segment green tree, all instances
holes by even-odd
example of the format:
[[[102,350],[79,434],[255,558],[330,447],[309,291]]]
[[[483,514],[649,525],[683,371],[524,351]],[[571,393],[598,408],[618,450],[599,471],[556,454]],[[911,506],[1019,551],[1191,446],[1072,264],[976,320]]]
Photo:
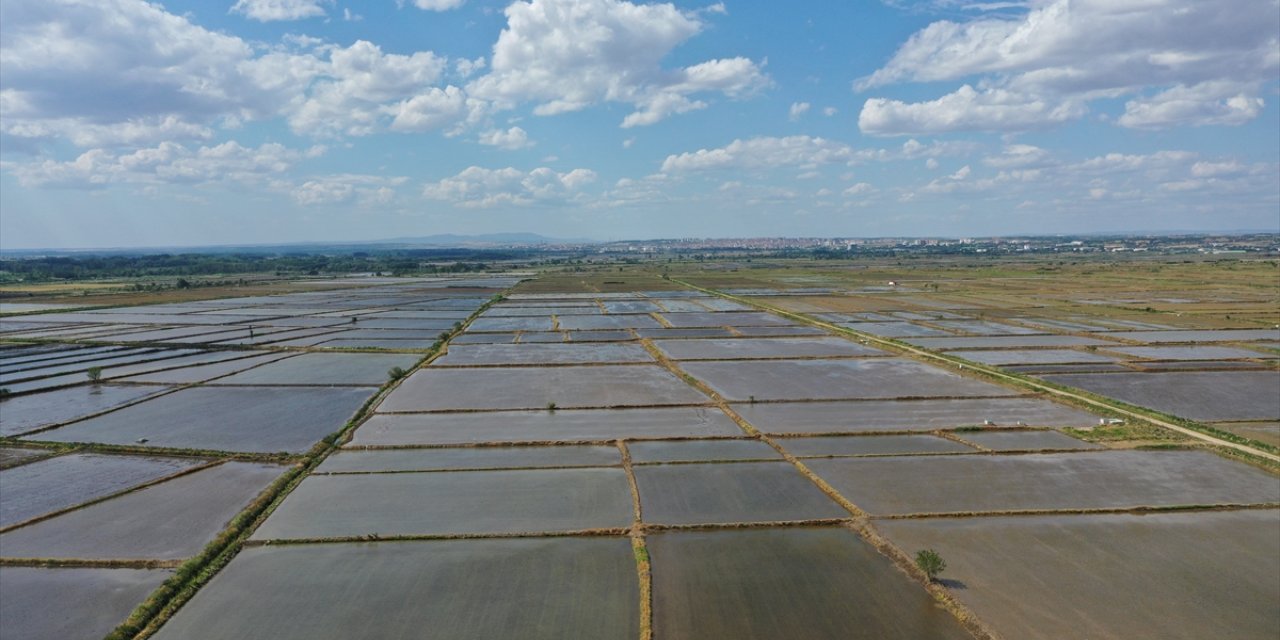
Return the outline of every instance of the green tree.
[[[101,379],[102,375],[102,368],[97,366],[87,368],[86,373],[88,379],[94,383],[98,383]]]
[[[938,553],[932,549],[925,549],[917,552],[915,559],[916,566],[923,572],[924,572],[930,581],[934,581],[946,568],[946,563]]]

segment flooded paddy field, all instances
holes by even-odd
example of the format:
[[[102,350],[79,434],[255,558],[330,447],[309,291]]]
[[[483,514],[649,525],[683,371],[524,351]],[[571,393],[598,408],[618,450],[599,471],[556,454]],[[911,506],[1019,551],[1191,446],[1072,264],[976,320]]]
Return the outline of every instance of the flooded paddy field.
[[[490,471],[465,471],[446,473],[387,473],[314,476],[307,478],[254,534],[254,539],[326,538],[374,535],[388,536],[565,531],[627,527],[632,521],[631,496],[625,472],[615,468]]]
[[[885,431],[930,431],[934,429],[979,425],[989,421],[995,426],[1014,426],[1019,422],[1032,426],[1065,427],[1088,426],[1097,423],[1097,416],[1035,397],[993,397],[968,399],[931,399],[904,401],[886,400],[802,402],[735,403],[732,408],[753,425],[770,434],[847,433]]]
[[[653,362],[654,358],[640,345],[609,343],[600,344],[556,343],[535,343],[529,344],[462,345],[451,347],[448,353],[435,362],[434,366],[493,365],[538,365],[553,364],[630,363]]]
[[[0,534],[0,552],[4,557],[27,558],[64,558],[118,560],[151,559],[170,560],[193,556],[257,495],[285,470],[281,466],[235,462],[226,462],[78,509],[56,517]]]
[[[661,314],[666,321],[668,326],[678,328],[730,326],[737,327],[768,326],[780,326],[792,324],[790,321],[771,314],[751,311],[723,311],[725,312],[701,313],[697,312],[681,313],[669,313]]]
[[[4,401],[0,413],[0,436],[11,436],[54,424],[58,424],[101,412],[166,391],[170,387],[134,386],[110,384],[80,386],[33,395],[18,396]]]
[[[284,352],[244,357],[207,364],[201,364],[130,376],[121,378],[120,382],[186,384],[210,381],[216,378],[220,378],[265,364],[288,358],[296,357],[296,354]]]
[[[956,620],[882,555],[851,532],[840,528],[797,528],[656,533],[647,540],[653,567],[655,636],[666,638],[754,638],[787,637],[822,639],[867,638],[918,638],[957,639],[969,637]]]
[[[620,314],[595,316],[583,315],[564,316],[558,317],[557,327],[566,330],[605,330],[628,329],[652,329],[664,326],[649,314]]]
[[[720,439],[714,440],[638,441],[627,445],[633,463],[639,464],[650,463],[715,461],[782,459],[781,454],[767,443],[757,440],[739,440]]]
[[[860,356],[890,356],[884,351],[861,345],[846,339],[833,337],[793,338],[753,338],[658,340],[653,344],[670,358],[677,360],[709,360]]]
[[[525,539],[409,541],[252,547],[244,550],[155,636],[160,640],[230,640],[251,637],[297,640],[330,637],[428,637],[482,640],[505,637],[557,640],[585,633],[601,640],[630,640],[637,637],[639,626],[639,590],[630,542],[624,537],[563,537]]]
[[[50,442],[96,442],[125,445],[255,452],[303,452],[329,433],[337,431],[373,393],[372,388],[204,387],[192,387],[92,418],[40,433],[30,438]]]
[[[990,351],[978,350],[949,352],[949,354],[975,362],[994,365],[1021,364],[1104,363],[1112,363],[1117,361],[1117,357],[1082,351],[1063,349],[1040,349],[1038,350],[994,350]]]
[[[341,450],[329,457],[317,468],[316,473],[354,473],[502,469],[618,466],[622,463],[620,450],[616,446],[563,445],[559,446],[525,446],[363,450]]]
[[[1268,638],[1280,633],[1280,580],[1280,510],[1251,510],[1247,511],[1133,515],[1066,515],[883,521],[877,526],[894,542],[907,549],[934,548],[948,561],[947,579],[959,586],[952,592],[1003,637],[1048,639],[1070,637],[1121,639],[1139,637],[1186,638],[1223,637]]]
[[[780,438],[776,440],[786,451],[798,457],[819,457],[910,454],[962,453],[973,452],[973,448],[956,441],[930,435],[869,435],[865,436],[838,436],[792,437]]]
[[[1205,360],[1225,360],[1247,358],[1274,358],[1274,355],[1248,349],[1241,348],[1207,345],[1197,346],[1164,346],[1142,347],[1109,347],[1107,350],[1139,358],[1154,360],[1186,360],[1190,361]]]
[[[473,370],[430,367],[414,373],[383,402],[380,410],[392,412],[474,409],[524,409],[543,408],[553,403],[558,407],[613,407],[700,404],[708,399],[668,371],[656,365],[612,366],[523,367],[514,369],[491,369]],[[492,393],[493,389],[503,389],[501,394]]]
[[[65,640],[69,638],[102,638],[112,631],[150,593],[172,574],[166,569],[108,568],[49,568],[6,566],[0,572],[0,616],[4,621],[3,637],[28,640]]]
[[[84,453],[73,453],[37,461],[0,471],[0,482],[4,487],[4,494],[0,504],[0,527],[6,527],[43,515],[79,505],[100,498],[198,466],[202,461],[194,459],[133,456],[114,456]]]
[[[646,523],[673,524],[765,522],[848,517],[848,513],[788,463],[779,461],[640,466],[635,469],[643,518]]]
[[[1147,331],[1117,332],[1108,334],[1112,337],[1135,341],[1157,344],[1162,343],[1220,342],[1237,341],[1272,341],[1280,339],[1280,329],[1224,329],[1209,331],[1185,330],[1181,331]]]
[[[255,367],[251,370],[218,379],[216,384],[225,385],[380,385],[386,381],[390,369],[397,367],[411,369],[419,359],[415,356],[383,354],[338,354],[309,353]]]
[[[705,382],[714,390],[731,401],[740,402],[754,398],[760,400],[807,400],[927,397],[974,397],[1006,395],[1006,389],[911,360],[896,358],[876,358],[861,360],[781,360],[759,361],[694,361],[683,363],[680,368]]]
[[[1153,373],[1053,374],[1044,376],[1048,380],[1191,419],[1211,421],[1244,420],[1266,420],[1280,418],[1280,371],[1200,371]]]
[[[501,411],[489,412],[398,414],[376,413],[354,433],[351,445],[356,446],[454,445],[485,443],[608,441],[623,438],[648,438],[740,436],[744,433],[730,418],[718,409],[705,407],[675,407],[614,410]]]
[[[955,337],[923,338],[911,338],[903,341],[914,345],[943,351],[957,349],[1012,348],[1095,346],[1118,345],[1118,342],[1071,335],[1026,335],[1021,336]]]
[[[931,457],[840,458],[807,460],[808,467],[857,505],[876,515],[1015,511],[1019,510],[1125,508],[1161,506],[1280,503],[1280,485],[1271,474],[1200,451],[1102,451],[997,456],[983,455]]]

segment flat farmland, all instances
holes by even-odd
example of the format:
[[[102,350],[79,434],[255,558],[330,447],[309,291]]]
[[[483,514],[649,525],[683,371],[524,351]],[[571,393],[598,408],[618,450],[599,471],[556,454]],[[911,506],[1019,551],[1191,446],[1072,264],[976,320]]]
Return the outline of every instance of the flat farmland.
[[[331,354],[309,353],[276,362],[267,363],[244,372],[218,379],[217,384],[238,385],[380,385],[386,381],[390,368],[411,369],[419,358],[409,355],[371,354]]]
[[[48,392],[44,394],[21,396],[5,400],[0,415],[0,436],[10,436],[50,425],[66,422],[111,409],[168,390],[166,387],[148,387],[102,384],[76,387]]]
[[[864,356],[888,356],[887,352],[857,344],[845,339],[832,337],[796,338],[748,338],[713,340],[696,339],[676,340],[658,340],[653,343],[671,359],[680,360],[763,359],[772,358]]]
[[[1056,431],[1048,430],[1010,430],[1006,431],[990,430],[957,433],[956,436],[966,441],[994,451],[1064,450],[1071,449],[1099,449],[1101,445],[1080,440]]]
[[[616,344],[537,343],[533,344],[513,344],[463,345],[451,347],[446,355],[435,361],[435,366],[494,365],[536,365],[559,364],[624,363],[650,363],[655,360],[644,348],[636,344]]]
[[[630,543],[621,537],[417,541],[254,547],[245,550],[155,637],[162,640],[237,640],[249,637],[306,640],[321,637],[427,638],[484,640],[506,637],[558,640],[584,633],[602,640],[635,638],[639,630],[638,585]]]
[[[0,502],[0,527],[6,527],[31,518],[75,506],[192,468],[203,462],[195,459],[125,456],[74,453],[38,461],[0,471],[0,482],[4,487],[3,498]]]
[[[861,360],[785,360],[729,362],[695,361],[682,364],[683,369],[731,401],[741,402],[755,398],[760,400],[861,399],[911,397],[973,397],[1007,395],[1007,389],[939,369],[916,361],[896,358],[877,358]]]
[[[966,453],[974,451],[973,448],[956,441],[930,435],[869,435],[867,436],[830,436],[778,438],[777,442],[790,453],[798,457],[820,457],[911,454]]]
[[[1280,371],[1195,371],[1191,372],[1149,373],[1058,374],[1043,376],[1048,380],[1191,419],[1210,421],[1245,420],[1267,420],[1280,418]]]
[[[1280,510],[1134,515],[1037,516],[883,521],[878,527],[892,540],[906,549],[934,548],[948,561],[948,579],[959,586],[953,592],[1004,637],[1051,639],[1069,637],[1108,638],[1273,638],[1280,632],[1280,580]]]
[[[375,414],[356,431],[352,439],[352,446],[452,445],[486,443],[607,441],[623,438],[660,438],[710,436],[740,436],[744,433],[730,418],[718,409],[705,407],[674,407],[613,410],[499,411],[457,413]]]
[[[563,531],[627,527],[632,519],[632,504],[626,476],[621,469],[561,469],[435,473],[390,473],[313,476],[304,481],[254,535],[255,539],[325,538],[376,535],[429,535]]]
[[[720,461],[772,459],[781,459],[782,455],[766,443],[758,440],[739,440],[720,439],[714,440],[638,441],[631,443],[627,446],[633,463]]]
[[[65,640],[69,638],[100,638],[106,635],[129,614],[136,605],[171,575],[171,571],[162,569],[104,568],[45,568],[6,566],[0,573],[0,618],[4,619],[3,637],[27,640]],[[58,611],[56,617],[46,614],[51,609]]]
[[[305,451],[327,434],[338,431],[372,393],[369,388],[196,387],[189,388],[113,412],[38,434],[37,439],[56,442],[99,442],[121,444],[144,444],[150,447],[190,448],[250,452]]]
[[[1268,504],[1280,502],[1280,484],[1270,474],[1199,451],[1105,451],[1007,456],[976,456],[857,458],[814,459],[805,463],[818,475],[859,506],[876,515],[982,512],[1048,509],[1082,509],[1231,504]]]
[[[260,492],[285,469],[277,465],[227,462],[217,466],[192,473],[79,509],[57,517],[0,534],[0,547],[4,557],[102,559],[180,559],[193,556]]]
[[[430,367],[413,374],[383,402],[380,411],[395,412],[476,409],[523,409],[544,408],[551,404],[561,407],[613,407],[699,404],[707,401],[706,397],[663,368],[653,365],[605,366],[528,367],[513,369],[462,370]]]
[[[744,262],[670,263],[670,281],[650,266],[587,262],[540,275],[341,279],[359,286],[62,314],[19,326],[61,344],[0,346],[4,372],[23,386],[0,404],[0,427],[19,436],[0,442],[0,507],[24,512],[0,531],[0,575],[33,585],[61,577],[96,590],[94,571],[153,571],[160,578],[123,594],[90,634],[100,638],[149,595],[168,605],[144,613],[159,638],[878,638],[1121,637],[1223,629],[1222,637],[1272,637],[1279,487],[1274,468],[1243,452],[1230,455],[1139,419],[1112,420],[1118,413],[995,377],[985,365],[939,366],[904,342],[1014,371],[1101,379],[1277,373],[1253,333],[1266,295],[1208,296],[1185,278],[1178,296],[1121,269],[1070,278],[1003,262],[945,269],[931,260],[860,265],[781,258]],[[120,461],[179,461],[176,466],[115,481],[46,473],[44,465],[87,455]],[[66,600],[47,590],[16,629],[59,629]],[[923,548],[936,548],[951,568],[928,582],[912,563]],[[1277,418],[1224,418],[1212,423],[1222,431],[1268,430]],[[842,326],[869,333],[903,332],[906,341],[877,341],[840,331]],[[86,363],[113,359],[102,384],[89,383]],[[684,287],[685,280],[731,288],[732,299]],[[1259,403],[1260,382],[1221,403]],[[1207,393],[1189,382],[1174,388],[1199,407]],[[1173,610],[1203,622],[1179,626],[1155,613]],[[1165,340],[1194,331],[1211,333],[1207,342]],[[1113,601],[1144,610],[1140,616],[1105,610]],[[178,566],[179,583],[153,590],[170,570]],[[787,317],[757,303],[801,310]],[[1229,282],[1262,282],[1223,271]],[[393,366],[414,371],[392,380]]]
[[[1074,427],[1093,425],[1098,419],[1091,414],[1037,398],[1027,397],[1002,397],[974,399],[930,399],[905,402],[877,400],[856,402],[812,402],[734,403],[733,408],[753,426],[772,434],[817,433],[846,433],[876,431],[922,431],[982,424],[989,420],[997,425],[1012,426],[1019,422],[1034,426]]]
[[[811,638],[815,639],[876,638],[968,638],[962,627],[883,556],[847,530],[835,528],[798,528],[655,533],[648,538],[654,581],[654,634],[663,638]]]
[[[351,473],[501,469],[616,466],[621,464],[621,453],[615,446],[566,446],[540,446],[474,447],[419,449],[355,450],[338,451],[319,466],[316,473]]]
[[[660,524],[732,523],[822,519],[847,517],[848,513],[787,462],[743,462],[739,463],[665,465],[639,467],[635,470],[644,522]]]

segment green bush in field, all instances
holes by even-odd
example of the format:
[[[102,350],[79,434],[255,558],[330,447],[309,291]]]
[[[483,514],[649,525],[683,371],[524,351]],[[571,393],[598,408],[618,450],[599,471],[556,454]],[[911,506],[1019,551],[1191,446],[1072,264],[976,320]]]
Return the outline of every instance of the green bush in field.
[[[88,378],[91,382],[96,383],[100,381],[102,376],[102,368],[97,366],[87,368],[86,373]]]
[[[920,570],[926,574],[930,581],[936,580],[937,576],[943,572],[946,568],[946,563],[938,553],[931,549],[925,549],[917,552],[915,559],[915,564]]]
[[[387,373],[389,380],[393,381],[398,379],[406,375],[408,371],[401,367],[398,366],[390,368]]]

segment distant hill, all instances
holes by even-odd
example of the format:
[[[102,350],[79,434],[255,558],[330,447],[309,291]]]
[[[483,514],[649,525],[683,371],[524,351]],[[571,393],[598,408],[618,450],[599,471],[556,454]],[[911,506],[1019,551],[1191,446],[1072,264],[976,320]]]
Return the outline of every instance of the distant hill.
[[[438,234],[429,236],[392,238],[375,242],[375,244],[400,244],[446,246],[508,245],[515,244],[525,245],[536,244],[579,244],[593,242],[585,239],[568,239],[552,238],[534,233],[495,233],[491,234],[466,235],[454,234]]]

